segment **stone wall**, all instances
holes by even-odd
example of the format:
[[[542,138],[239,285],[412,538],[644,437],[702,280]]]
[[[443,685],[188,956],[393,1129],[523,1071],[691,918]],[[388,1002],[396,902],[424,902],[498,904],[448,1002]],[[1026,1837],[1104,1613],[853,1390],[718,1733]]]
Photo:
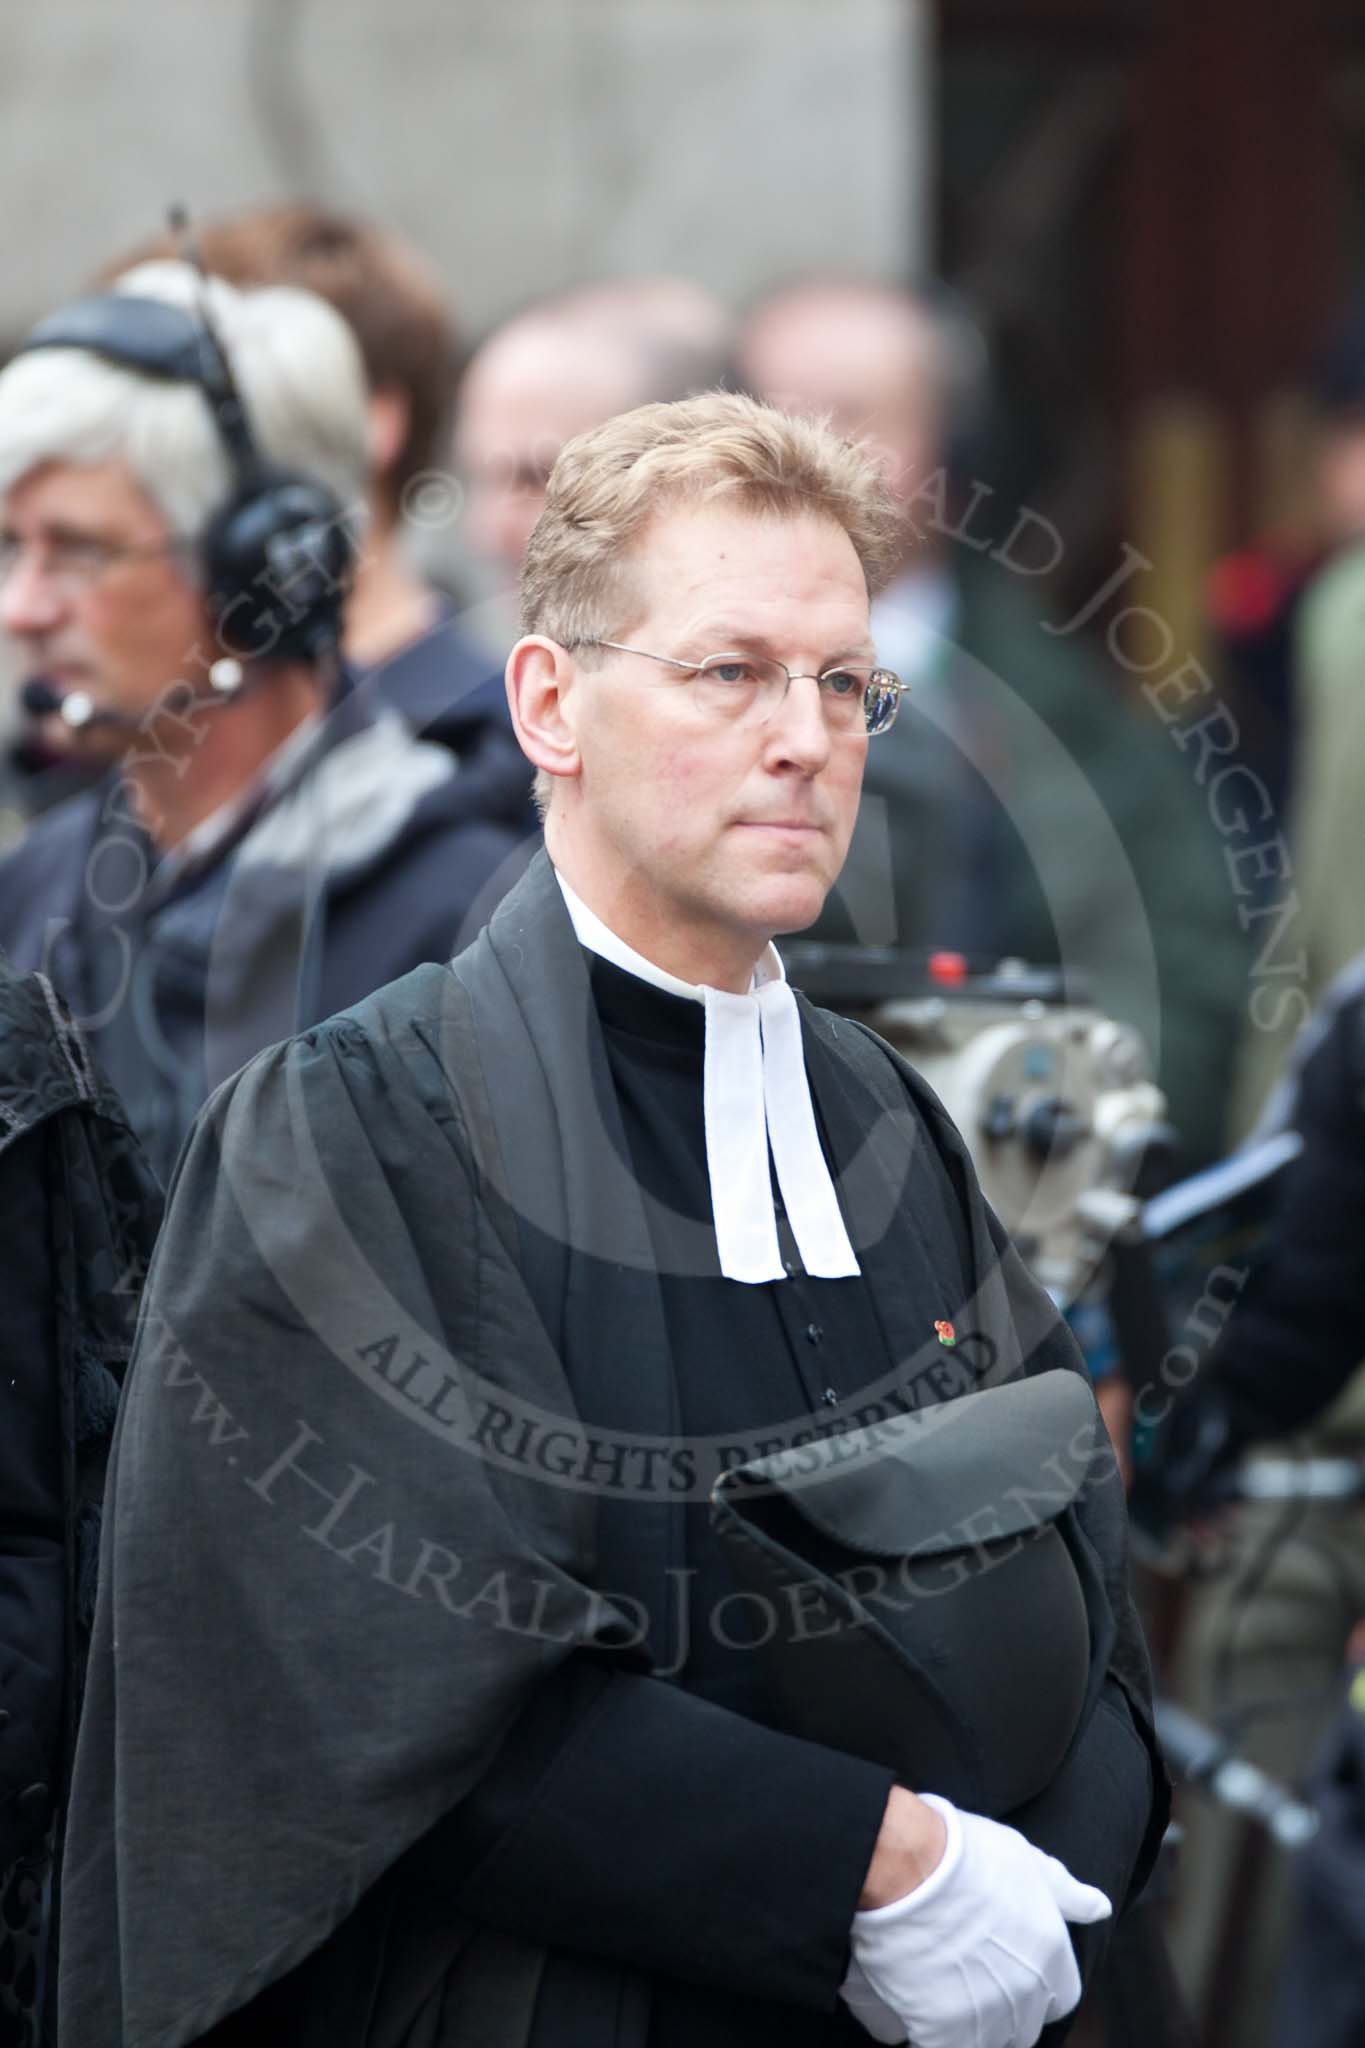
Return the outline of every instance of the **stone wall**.
[[[740,297],[790,273],[825,266],[901,272],[923,257],[925,0],[388,0],[145,0],[131,8],[100,0],[50,0],[40,9],[9,2],[0,13],[0,169],[5,194],[0,334],[12,333],[81,284],[91,268],[156,227],[174,198],[202,213],[307,190],[403,226],[439,263],[473,332],[535,293],[590,275],[659,268],[684,271]]]

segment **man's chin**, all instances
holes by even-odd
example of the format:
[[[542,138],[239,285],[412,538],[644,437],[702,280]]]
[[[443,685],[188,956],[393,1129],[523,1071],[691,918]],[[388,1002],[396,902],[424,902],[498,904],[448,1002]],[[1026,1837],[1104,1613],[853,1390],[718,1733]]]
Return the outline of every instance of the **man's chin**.
[[[41,750],[54,760],[97,770],[118,760],[130,745],[130,734],[108,725],[97,725],[88,729],[69,726],[60,716],[52,715],[33,721],[29,728]]]
[[[805,930],[819,918],[830,886],[813,878],[788,877],[762,891],[762,915],[755,921],[774,935],[789,934]]]

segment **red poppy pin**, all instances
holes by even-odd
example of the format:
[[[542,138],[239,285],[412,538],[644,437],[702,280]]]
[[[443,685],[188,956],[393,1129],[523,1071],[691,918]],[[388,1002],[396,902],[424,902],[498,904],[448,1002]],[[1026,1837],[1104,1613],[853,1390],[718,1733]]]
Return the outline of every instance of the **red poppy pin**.
[[[956,1334],[952,1322],[945,1320],[935,1320],[933,1326],[941,1345],[952,1347],[956,1342]]]

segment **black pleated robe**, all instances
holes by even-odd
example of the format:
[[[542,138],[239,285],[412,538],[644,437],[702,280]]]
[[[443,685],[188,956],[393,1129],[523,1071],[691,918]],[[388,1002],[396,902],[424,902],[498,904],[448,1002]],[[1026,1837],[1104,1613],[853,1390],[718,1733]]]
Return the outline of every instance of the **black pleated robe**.
[[[174,1192],[114,1461],[91,1689],[73,1807],[62,2012],[75,2037],[167,2048],[191,2041],[318,2048],[753,2048],[859,2039],[838,2001],[849,1931],[891,1775],[775,1728],[758,1664],[734,1616],[703,1504],[719,1466],[815,1431],[852,1427],[1031,1370],[1082,1370],[1071,1338],[985,1211],[961,1142],[924,1086],[869,1033],[801,1005],[811,1089],[862,1277],[744,1287],[718,1277],[701,1136],[699,1011],[584,958],[543,857],[452,971],[426,969],[256,1062],[206,1110]],[[1160,1834],[1143,1650],[1127,1594],[1122,1497],[1103,1449],[1079,1505],[1122,1627],[1111,1678],[1087,1736],[1019,1826],[1119,1900]],[[178,1600],[175,1653],[157,1635]]]

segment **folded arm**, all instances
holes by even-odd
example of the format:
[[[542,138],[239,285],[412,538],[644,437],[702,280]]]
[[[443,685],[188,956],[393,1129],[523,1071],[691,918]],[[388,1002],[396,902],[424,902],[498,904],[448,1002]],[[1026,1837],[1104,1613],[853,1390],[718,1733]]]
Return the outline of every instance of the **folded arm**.
[[[433,1829],[419,1851],[424,1876],[451,1889],[453,1905],[479,1922],[560,1949],[598,1955],[637,1968],[819,2009],[832,2009],[846,1968],[850,1926],[862,1893],[892,1784],[890,1771],[775,1731],[659,1680],[615,1669],[590,1653],[580,1653],[543,1684],[475,1791]]]

